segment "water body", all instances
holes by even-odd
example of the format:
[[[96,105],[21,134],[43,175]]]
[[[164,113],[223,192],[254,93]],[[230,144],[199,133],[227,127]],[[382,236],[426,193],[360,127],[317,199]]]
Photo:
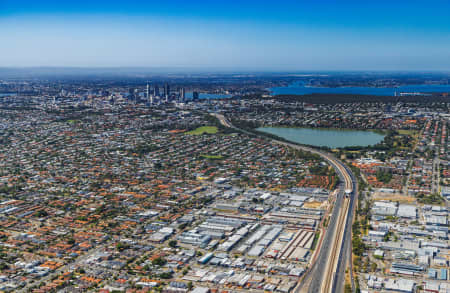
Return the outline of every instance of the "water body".
[[[297,82],[285,87],[275,87],[269,89],[273,95],[285,95],[287,94],[300,95],[317,93],[324,94],[359,94],[370,95],[391,96],[395,96],[395,93],[399,94],[402,93],[421,93],[444,92],[450,92],[450,85],[412,85],[396,87],[341,87],[333,88],[304,86],[304,83]]]
[[[324,146],[332,148],[341,148],[349,146],[365,146],[374,145],[384,140],[385,135],[372,131],[356,130],[336,129],[314,128],[301,128],[279,127],[259,127],[257,130],[275,135],[283,138],[287,140],[303,144],[317,146]]]
[[[232,96],[233,95],[225,94],[215,94],[203,93],[199,93],[199,99],[220,99],[231,98]],[[193,93],[191,92],[186,92],[185,96],[186,96],[187,99],[192,99],[193,97]]]
[[[15,93],[0,93],[0,97],[14,96],[18,95]]]

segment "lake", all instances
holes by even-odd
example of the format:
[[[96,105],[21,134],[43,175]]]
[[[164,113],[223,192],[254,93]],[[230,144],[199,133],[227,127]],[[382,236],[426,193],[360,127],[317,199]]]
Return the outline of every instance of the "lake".
[[[395,94],[406,93],[421,93],[444,92],[450,92],[450,85],[412,85],[396,87],[339,87],[335,88],[319,87],[309,87],[300,82],[296,82],[286,87],[279,87],[269,88],[269,89],[273,95],[285,95],[289,94],[296,95],[300,95],[317,93],[328,94],[359,94],[370,95],[391,96],[395,96]]]
[[[373,131],[356,130],[336,129],[314,128],[301,128],[279,127],[259,127],[257,130],[278,136],[290,141],[308,145],[319,146],[326,146],[332,148],[341,148],[349,146],[365,146],[374,145],[384,140],[384,135]]]

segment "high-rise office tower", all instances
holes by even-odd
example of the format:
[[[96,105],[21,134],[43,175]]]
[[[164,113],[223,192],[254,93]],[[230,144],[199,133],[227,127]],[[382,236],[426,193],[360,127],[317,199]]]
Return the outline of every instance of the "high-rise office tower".
[[[159,87],[160,86],[156,85],[154,87],[154,94],[152,94],[156,97],[160,95],[159,91]]]
[[[133,88],[129,88],[129,93],[128,100],[134,102],[135,100],[135,90]]]
[[[146,93],[146,98],[149,99],[150,95],[150,87],[148,83],[147,82]]]
[[[183,86],[180,90],[180,101],[184,102],[185,100],[185,89]]]
[[[148,96],[148,102],[151,104],[149,105],[153,105],[154,101],[154,97],[153,92]],[[149,92],[150,94],[150,89]]]
[[[170,88],[168,83],[165,83],[164,88],[164,92],[166,100],[167,101],[168,101],[170,93]]]
[[[195,91],[193,93],[193,100],[195,101],[199,100],[199,93]]]

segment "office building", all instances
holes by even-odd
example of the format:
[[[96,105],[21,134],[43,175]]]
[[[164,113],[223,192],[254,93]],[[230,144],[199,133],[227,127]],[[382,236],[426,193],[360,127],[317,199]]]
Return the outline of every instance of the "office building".
[[[195,91],[193,93],[193,100],[195,101],[199,100],[199,93]]]
[[[185,88],[182,87],[180,90],[180,101],[183,102],[185,101]]]
[[[166,100],[167,101],[168,101],[170,93],[170,87],[168,83],[165,83],[164,88],[164,92]]]

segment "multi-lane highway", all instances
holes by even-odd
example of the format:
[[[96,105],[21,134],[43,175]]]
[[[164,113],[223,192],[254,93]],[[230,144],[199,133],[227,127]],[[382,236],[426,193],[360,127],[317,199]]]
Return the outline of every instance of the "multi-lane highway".
[[[355,177],[347,166],[342,162],[330,154],[313,148],[299,145],[274,139],[272,139],[273,142],[291,147],[296,149],[310,152],[319,155],[331,164],[339,176],[342,183],[339,187],[340,191],[337,196],[326,234],[323,239],[319,254],[315,262],[311,266],[295,290],[296,293],[303,292],[343,292],[344,281],[345,277],[345,269],[347,262],[351,260],[351,232],[357,187]],[[222,114],[214,114],[221,124],[227,127],[234,128],[250,135],[255,134],[233,126]]]

